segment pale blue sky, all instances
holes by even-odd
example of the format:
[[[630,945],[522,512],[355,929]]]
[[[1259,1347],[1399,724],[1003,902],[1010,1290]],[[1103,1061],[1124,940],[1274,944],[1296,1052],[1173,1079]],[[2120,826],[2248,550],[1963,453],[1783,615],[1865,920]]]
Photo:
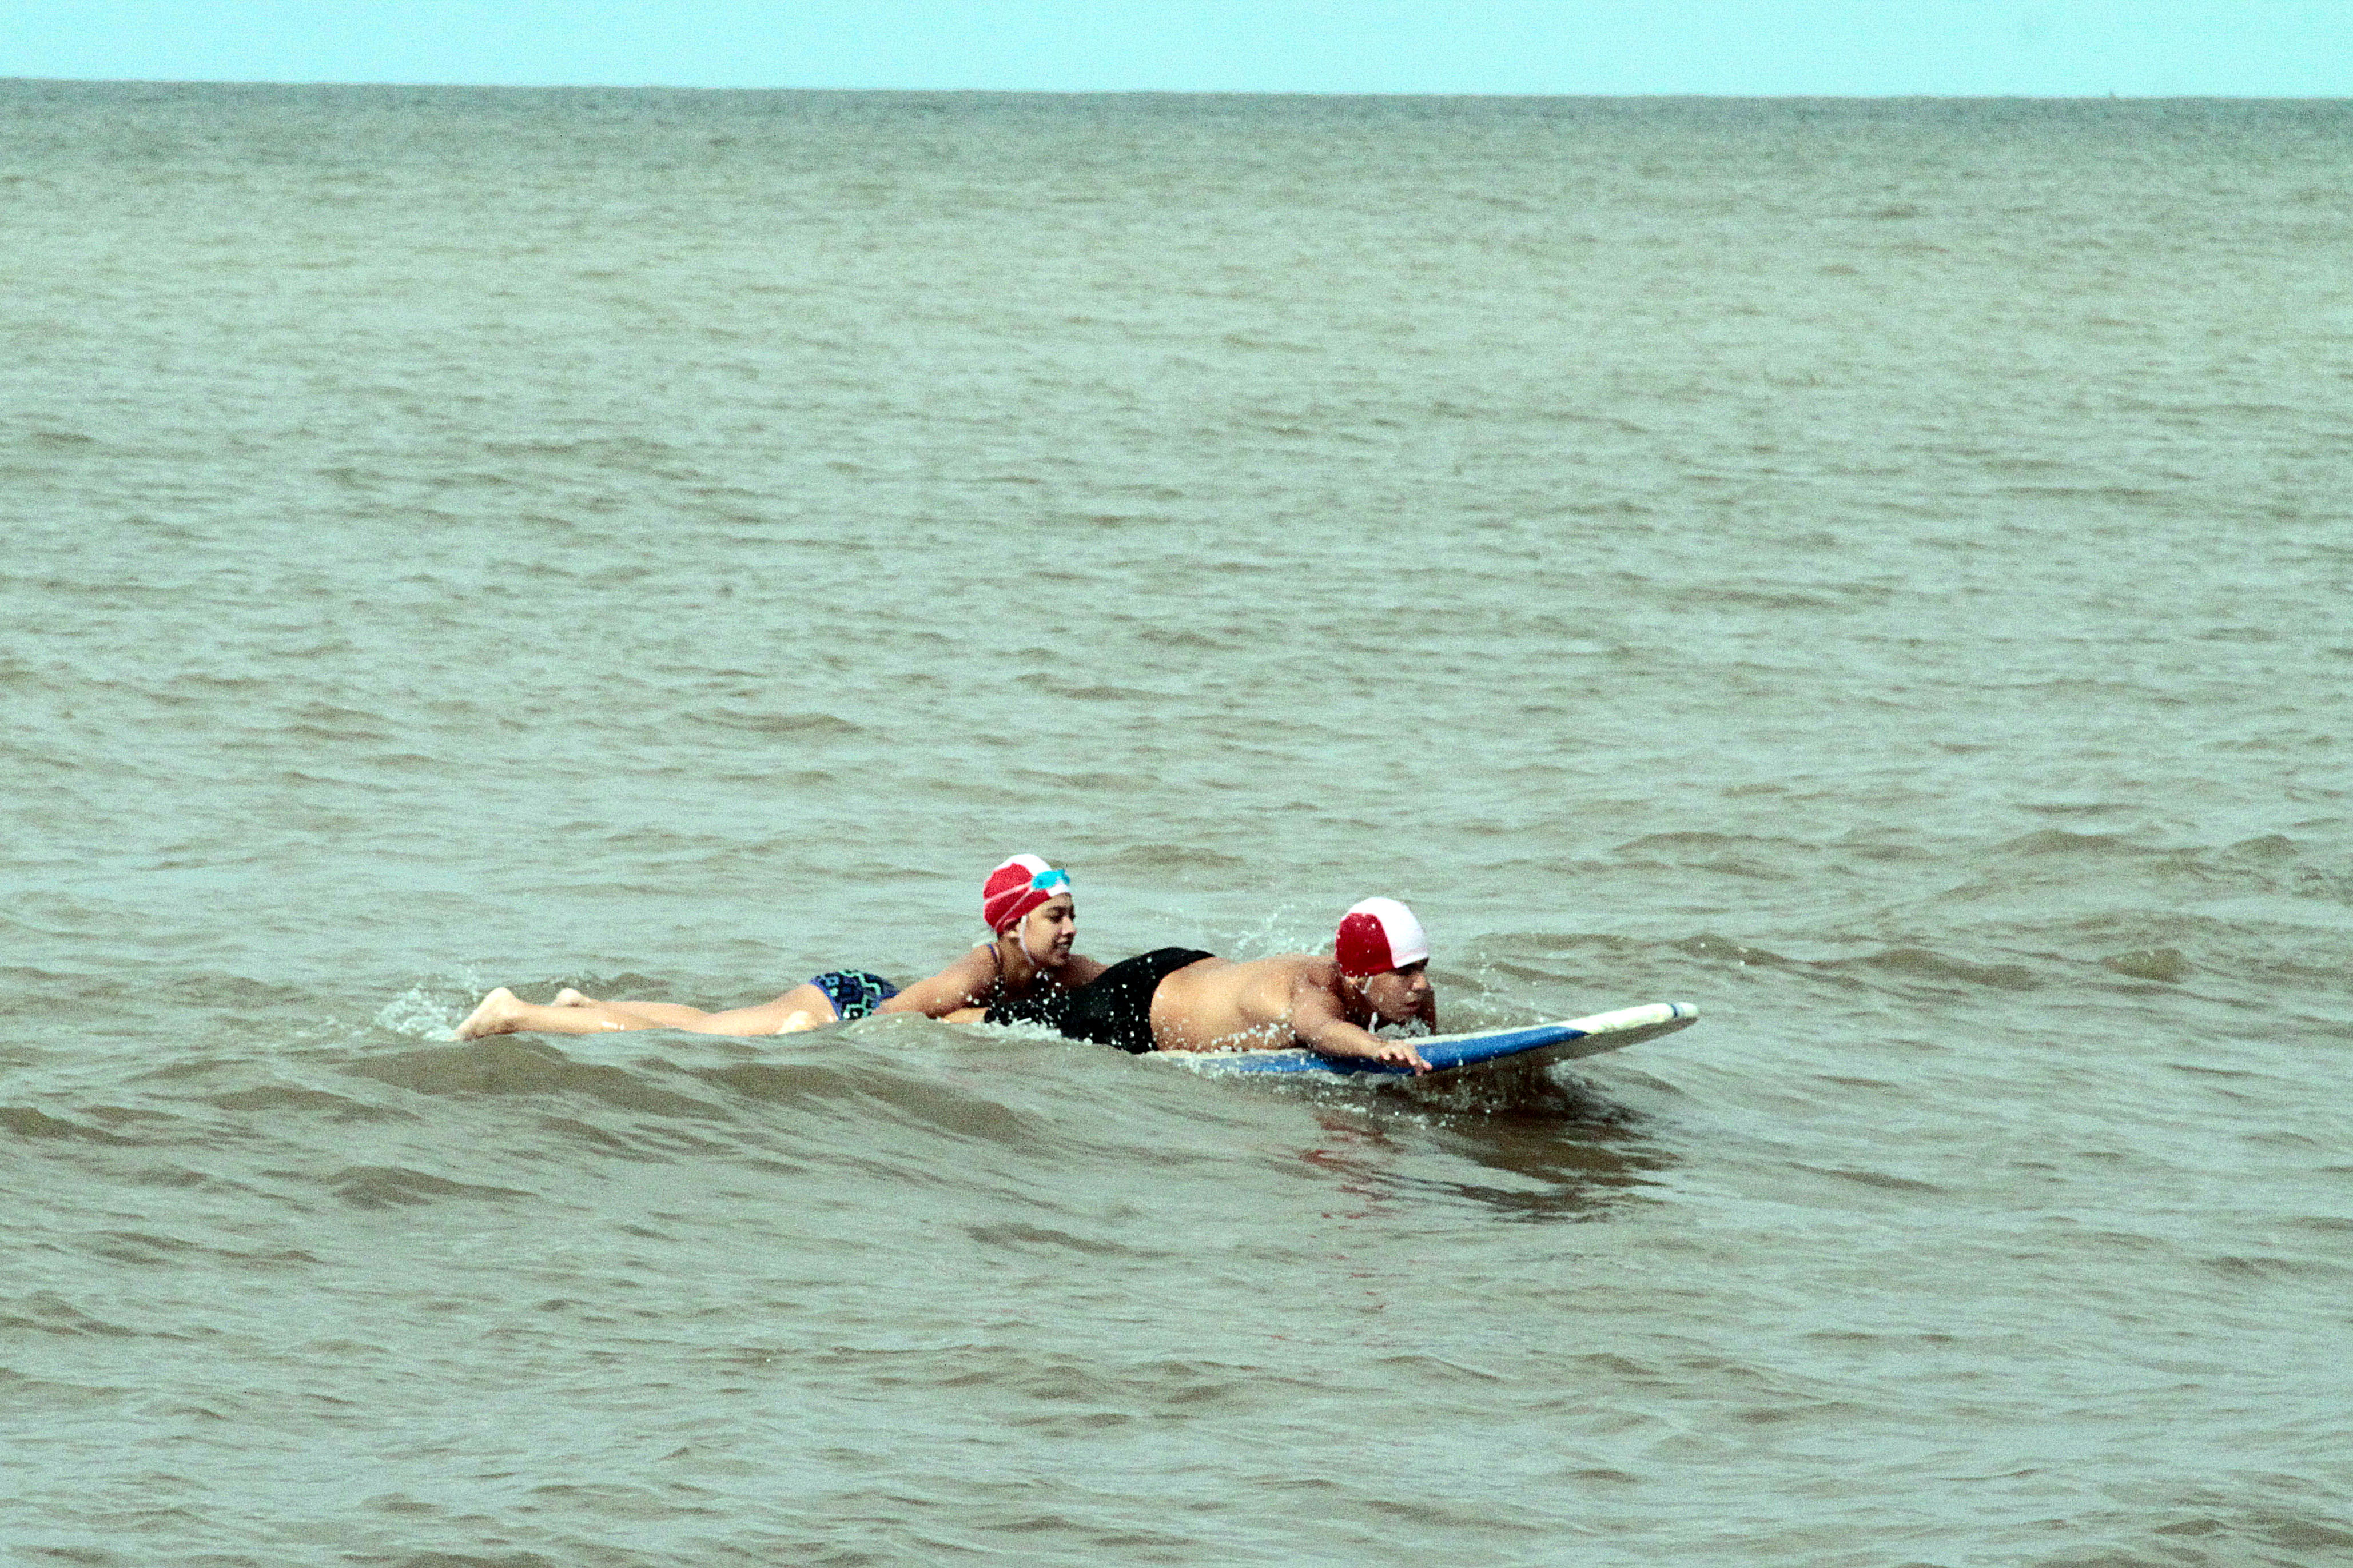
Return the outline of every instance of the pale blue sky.
[[[859,0],[817,5],[724,0],[0,0],[0,77],[99,79],[959,89],[1613,94],[2168,96],[2353,96],[2353,0],[1166,0],[1150,5],[1049,0]]]

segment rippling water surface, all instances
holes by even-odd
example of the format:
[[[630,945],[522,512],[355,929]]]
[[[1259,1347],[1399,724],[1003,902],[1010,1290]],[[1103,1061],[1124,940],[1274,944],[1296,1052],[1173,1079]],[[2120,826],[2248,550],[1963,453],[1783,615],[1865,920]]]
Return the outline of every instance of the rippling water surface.
[[[1233,1563],[2300,1565],[2353,1556],[2348,739],[2353,728],[2353,110],[2333,104],[1203,100],[105,86],[0,83],[0,1076],[2,1543],[26,1562],[565,1565]],[[1432,929],[1443,1021],[1459,1027],[1685,998],[1700,1028],[1482,1092],[1246,1085],[1048,1039],[889,1017],[802,1039],[447,1037],[489,984],[747,1004],[839,963],[915,977],[976,938],[979,877],[1022,848],[1073,866],[1085,950],[1107,959],[1176,942],[1243,956],[1315,945],[1357,897],[1405,897]]]

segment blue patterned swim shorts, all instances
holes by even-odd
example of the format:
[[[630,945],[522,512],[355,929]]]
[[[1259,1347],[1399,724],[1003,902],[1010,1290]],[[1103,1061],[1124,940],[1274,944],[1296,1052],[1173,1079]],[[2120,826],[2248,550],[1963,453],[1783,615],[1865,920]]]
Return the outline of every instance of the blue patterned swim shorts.
[[[824,992],[834,1006],[838,1018],[844,1021],[869,1016],[881,1002],[898,994],[898,987],[870,971],[839,970],[815,975],[809,983]]]

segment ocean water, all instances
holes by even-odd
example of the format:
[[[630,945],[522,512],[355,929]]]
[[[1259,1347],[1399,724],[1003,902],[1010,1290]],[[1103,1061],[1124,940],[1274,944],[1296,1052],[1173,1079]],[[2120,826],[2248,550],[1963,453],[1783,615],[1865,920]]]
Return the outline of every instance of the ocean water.
[[[25,1563],[656,1568],[763,1563],[2029,1564],[2164,1568],[2353,1562],[2353,107],[2334,103],[1199,99],[166,86],[0,82],[0,1547]],[[1239,1083],[1032,1036],[886,1017],[802,1038],[447,1037],[491,984],[741,1005],[842,963],[913,979],[977,939],[980,877],[1017,849],[1072,867],[1084,952],[1309,950],[1356,898],[1404,897],[1432,930],[1441,1022],[1469,1027],[1678,997],[1704,1019],[1674,1037],[1477,1091]]]

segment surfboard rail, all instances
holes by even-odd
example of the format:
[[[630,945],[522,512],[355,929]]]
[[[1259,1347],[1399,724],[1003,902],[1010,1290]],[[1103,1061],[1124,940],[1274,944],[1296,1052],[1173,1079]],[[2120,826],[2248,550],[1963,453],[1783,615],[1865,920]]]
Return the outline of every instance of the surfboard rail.
[[[1657,1002],[1629,1006],[1575,1019],[1429,1037],[1414,1042],[1435,1078],[1510,1061],[1531,1066],[1595,1055],[1672,1033],[1698,1020],[1698,1007],[1684,1002]],[[1152,1053],[1155,1057],[1213,1074],[1318,1073],[1345,1077],[1409,1077],[1410,1068],[1365,1058],[1324,1057],[1303,1047],[1280,1049],[1193,1053]]]

